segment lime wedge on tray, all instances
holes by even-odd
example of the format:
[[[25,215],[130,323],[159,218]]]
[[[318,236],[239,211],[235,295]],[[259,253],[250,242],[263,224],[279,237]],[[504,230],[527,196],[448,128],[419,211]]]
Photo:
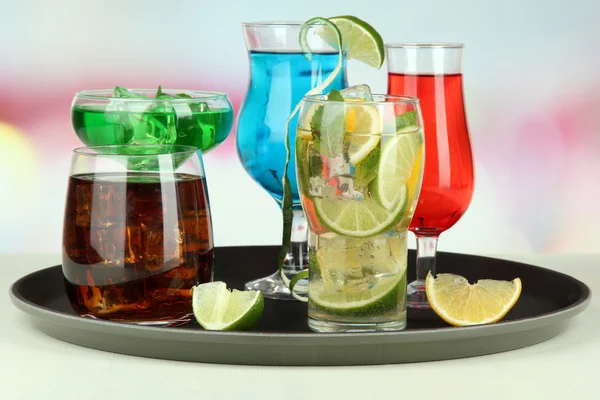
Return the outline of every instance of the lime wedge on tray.
[[[261,291],[239,291],[237,290],[229,291],[224,282],[211,282],[209,283],[201,284],[193,288],[192,301],[194,314],[199,324],[204,328],[208,330],[248,330],[253,328],[258,322],[262,315],[264,307],[264,300]]]

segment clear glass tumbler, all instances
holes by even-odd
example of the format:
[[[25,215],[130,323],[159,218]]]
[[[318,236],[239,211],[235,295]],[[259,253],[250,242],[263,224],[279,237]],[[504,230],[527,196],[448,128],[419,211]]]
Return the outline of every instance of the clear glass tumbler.
[[[95,146],[76,149],[73,153],[65,210],[63,236],[62,267],[68,297],[75,311],[85,317],[150,325],[176,325],[188,322],[193,317],[191,288],[197,284],[211,281],[213,276],[213,239],[209,202],[200,152],[194,147],[178,145],[136,145],[132,146]]]
[[[301,199],[310,227],[309,252],[308,316],[310,329],[321,332],[400,330],[406,326],[407,253],[407,232],[415,207],[421,184],[424,144],[419,100],[415,98],[385,95],[373,95],[373,101],[330,101],[323,95],[305,96],[300,112],[296,138],[296,161]]]

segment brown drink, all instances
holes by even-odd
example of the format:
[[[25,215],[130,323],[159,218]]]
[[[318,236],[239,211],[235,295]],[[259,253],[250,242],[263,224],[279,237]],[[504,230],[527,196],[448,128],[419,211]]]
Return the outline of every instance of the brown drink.
[[[164,325],[169,325],[187,322],[192,316],[191,289],[194,285],[212,280],[213,251],[212,230],[205,179],[200,176],[178,173],[124,172],[74,175],[70,177],[66,206],[63,237],[63,268],[68,296],[76,312],[81,315],[102,319]]]

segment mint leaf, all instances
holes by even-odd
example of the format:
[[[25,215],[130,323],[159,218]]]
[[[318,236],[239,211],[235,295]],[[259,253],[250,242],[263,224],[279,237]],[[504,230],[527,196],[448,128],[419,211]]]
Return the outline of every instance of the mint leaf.
[[[161,85],[159,85],[155,97],[157,99],[163,100],[168,99],[175,99],[184,97],[180,95],[184,95],[188,97],[185,98],[191,98],[191,96],[181,93],[183,94],[174,95],[167,93],[163,92],[162,89]]]
[[[328,157],[334,157],[342,152],[343,143],[345,134],[345,118],[343,106],[334,103],[330,105],[322,105],[317,108],[310,122],[310,126],[316,148],[321,152]],[[338,89],[332,89],[325,99],[328,101],[343,101],[343,97]]]
[[[321,154],[314,155],[310,155],[309,153],[309,168],[310,176],[308,177],[318,177],[322,176],[323,168],[323,161],[320,155]]]
[[[324,107],[319,105],[310,121],[310,128],[313,138],[314,144],[317,150],[320,151],[321,122],[323,117]]]
[[[396,127],[398,130],[412,125],[416,125],[416,111],[410,111],[397,116],[396,117]]]
[[[320,136],[321,124],[321,122],[323,117],[324,107],[322,106],[318,106],[310,122],[310,126],[311,132],[314,136]]]
[[[323,167],[323,162],[320,154],[314,150],[314,146],[313,142],[304,138],[298,137],[296,144],[296,159],[298,183],[300,186],[301,192],[305,193],[309,193],[310,189],[310,179],[314,177],[322,177]]]
[[[327,105],[321,122],[321,128],[319,144],[319,149],[326,157],[336,157],[342,153],[345,134],[345,117],[343,108],[336,105],[331,106]]]
[[[342,95],[338,89],[333,88],[327,96],[327,100],[330,101],[344,101],[344,99]]]
[[[367,187],[372,180],[377,176],[380,154],[380,148],[376,147],[361,161],[355,166],[353,183],[356,190],[360,190]]]
[[[156,93],[155,98],[160,99],[171,99],[182,98],[191,99],[194,98],[190,95],[186,93],[180,93],[173,95],[163,92],[162,89],[161,85],[159,85]]]
[[[320,152],[320,137],[318,136],[313,135],[313,142],[315,146],[316,150]]]
[[[180,98],[187,98],[189,99],[194,98],[192,96],[186,93],[179,93],[175,95],[175,97]]]

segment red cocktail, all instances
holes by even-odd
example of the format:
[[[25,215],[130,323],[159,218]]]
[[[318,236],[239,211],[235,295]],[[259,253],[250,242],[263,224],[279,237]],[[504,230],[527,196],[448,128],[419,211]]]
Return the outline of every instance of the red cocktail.
[[[414,307],[429,307],[424,290],[424,281],[429,271],[435,274],[435,253],[438,236],[457,222],[468,208],[472,197],[474,185],[474,171],[471,147],[465,112],[461,64],[463,45],[459,44],[386,44],[388,58],[388,93],[419,97],[424,121],[425,145],[425,162],[422,186],[415,213],[409,229],[416,234],[418,241],[417,280],[409,285],[408,296],[408,305]]]

